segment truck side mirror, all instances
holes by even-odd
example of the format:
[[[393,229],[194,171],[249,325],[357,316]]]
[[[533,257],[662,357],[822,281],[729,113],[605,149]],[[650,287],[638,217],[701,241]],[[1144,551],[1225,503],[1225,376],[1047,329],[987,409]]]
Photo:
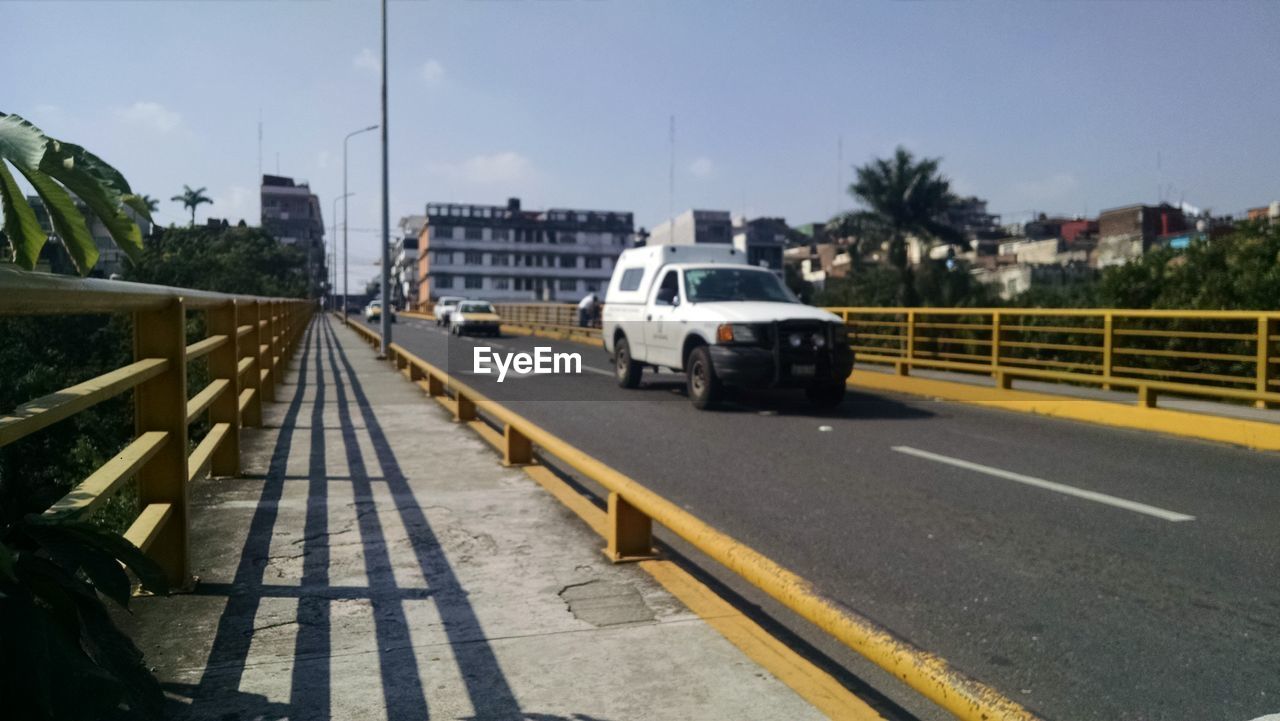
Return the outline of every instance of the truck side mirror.
[[[671,304],[673,307],[677,307],[681,304],[681,300],[679,294],[674,294],[671,300]]]

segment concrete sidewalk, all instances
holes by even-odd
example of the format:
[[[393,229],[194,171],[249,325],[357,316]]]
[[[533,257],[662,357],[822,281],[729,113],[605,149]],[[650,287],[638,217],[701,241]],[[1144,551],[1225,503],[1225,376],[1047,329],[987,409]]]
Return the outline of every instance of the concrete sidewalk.
[[[520,470],[502,468],[488,445],[425,398],[346,329],[322,319],[315,321],[261,430],[244,431],[245,477],[202,481],[193,488],[193,565],[201,579],[195,594],[139,600],[127,626],[170,693],[174,719],[521,719],[553,720],[708,719],[810,719],[824,716],[762,669],[634,565],[612,565],[601,554],[601,540]]]

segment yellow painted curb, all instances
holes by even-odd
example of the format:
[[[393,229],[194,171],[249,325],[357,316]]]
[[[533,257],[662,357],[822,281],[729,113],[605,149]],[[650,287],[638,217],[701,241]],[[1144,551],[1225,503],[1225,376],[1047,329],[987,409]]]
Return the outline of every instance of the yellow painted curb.
[[[1167,434],[1244,446],[1255,450],[1280,451],[1280,424],[1275,424],[1167,409],[1131,406],[1113,402],[1074,398],[884,373],[856,370],[847,383],[852,387],[875,391],[911,394],[999,409]]]

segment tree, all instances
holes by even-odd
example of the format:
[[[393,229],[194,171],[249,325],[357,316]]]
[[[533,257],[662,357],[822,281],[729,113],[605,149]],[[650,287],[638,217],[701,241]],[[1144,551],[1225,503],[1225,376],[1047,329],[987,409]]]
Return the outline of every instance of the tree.
[[[154,213],[159,209],[159,201],[151,196],[143,194],[141,197],[143,203],[147,208],[149,212]]]
[[[182,194],[173,196],[170,200],[180,202],[183,206],[189,209],[191,214],[191,221],[190,225],[194,228],[195,213],[199,205],[204,204],[213,204],[213,200],[205,195],[206,187],[202,187],[194,190],[189,186],[184,184],[184,190]]]
[[[856,180],[848,189],[864,208],[833,219],[831,226],[841,232],[846,232],[888,243],[888,261],[897,269],[899,277],[899,302],[905,306],[915,305],[918,299],[907,255],[907,236],[937,239],[952,243],[961,243],[960,233],[939,220],[955,202],[948,179],[938,173],[940,159],[924,158],[917,161],[909,151],[900,145],[892,158],[874,160],[864,166],[855,168]]]
[[[79,275],[88,275],[100,256],[84,216],[76,206],[73,194],[103,223],[115,243],[135,262],[142,249],[141,231],[125,211],[126,206],[150,221],[150,211],[140,196],[133,193],[124,177],[113,167],[80,146],[54,139],[21,117],[0,112],[0,211],[4,218],[3,231],[15,263],[26,270],[34,269],[41,250],[50,237],[41,226],[33,209],[24,196],[8,166],[12,165],[34,189],[48,213],[53,232],[61,240]]]
[[[166,228],[149,241],[140,262],[126,270],[125,278],[132,281],[222,292],[280,297],[306,297],[308,287],[305,253],[297,247],[284,245],[260,228],[238,227]]]

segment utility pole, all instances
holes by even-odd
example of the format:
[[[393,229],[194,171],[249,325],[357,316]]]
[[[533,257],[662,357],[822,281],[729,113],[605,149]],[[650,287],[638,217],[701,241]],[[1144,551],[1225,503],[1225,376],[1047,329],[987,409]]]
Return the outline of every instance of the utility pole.
[[[334,310],[336,301],[337,273],[336,265],[337,257],[337,238],[338,234],[337,215],[337,204],[339,200],[344,201],[344,206],[347,198],[355,193],[344,193],[343,195],[334,199],[333,220],[333,225],[334,231],[331,243],[331,259],[329,267],[331,280],[329,287],[329,296],[330,300],[329,307],[330,311]],[[345,297],[344,299],[344,315],[345,313]]]
[[[391,337],[391,314],[389,286],[390,278],[389,215],[388,123],[387,44],[387,0],[381,0],[382,18],[381,106],[382,166],[382,180],[381,299],[380,327],[382,340],[380,358],[387,358]]]
[[[378,129],[379,126],[375,124],[349,133],[345,136],[343,144],[343,270],[343,314],[344,322],[347,315],[347,299],[349,295],[348,283],[349,279],[348,264],[348,212],[346,199],[355,193],[348,193],[348,176],[347,172],[348,152],[348,143],[353,136]]]

